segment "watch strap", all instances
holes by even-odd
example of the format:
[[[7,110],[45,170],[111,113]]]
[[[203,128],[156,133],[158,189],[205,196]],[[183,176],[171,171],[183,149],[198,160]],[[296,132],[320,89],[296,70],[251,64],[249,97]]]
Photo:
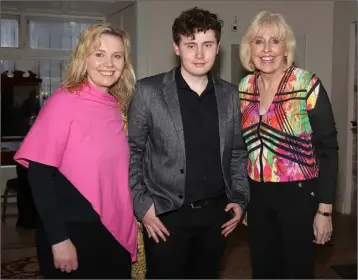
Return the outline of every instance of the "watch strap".
[[[330,212],[325,212],[318,210],[317,209],[317,213],[324,216],[329,217],[333,214]]]

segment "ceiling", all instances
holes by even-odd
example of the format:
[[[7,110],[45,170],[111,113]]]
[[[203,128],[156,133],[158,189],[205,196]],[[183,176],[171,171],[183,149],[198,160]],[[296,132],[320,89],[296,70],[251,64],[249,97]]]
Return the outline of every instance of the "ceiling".
[[[1,10],[30,12],[46,12],[50,13],[73,14],[92,15],[101,16],[105,16],[113,14],[121,10],[134,3],[136,0],[128,0],[124,1],[118,0],[103,0],[69,1],[25,1],[1,0]]]
[[[19,11],[30,12],[43,12],[64,14],[83,15],[106,16],[114,14],[119,11],[124,9],[135,2],[144,1],[154,1],[152,0],[82,0],[72,1],[68,0],[52,1],[35,1],[27,0],[23,1],[5,0],[1,0],[1,10]],[[310,1],[308,0],[278,0],[281,1]],[[221,1],[219,0],[196,0],[199,1]],[[229,1],[249,1],[247,0],[226,0]],[[179,1],[177,0],[159,0],[162,1]],[[345,1],[343,0],[330,0],[333,1]],[[180,0],[183,1],[193,1],[191,0]],[[253,1],[263,1],[261,0],[250,0]],[[328,1],[326,0],[317,0],[320,1]]]

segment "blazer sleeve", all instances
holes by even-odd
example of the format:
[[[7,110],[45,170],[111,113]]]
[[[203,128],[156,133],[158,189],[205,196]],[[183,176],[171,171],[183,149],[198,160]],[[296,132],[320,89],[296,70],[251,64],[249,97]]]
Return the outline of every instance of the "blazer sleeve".
[[[153,200],[143,180],[143,159],[146,149],[146,145],[149,134],[149,127],[150,113],[145,103],[145,97],[140,83],[138,82],[135,88],[135,92],[128,111],[128,138],[130,150],[130,166],[129,175],[130,185],[134,206],[134,211],[138,220],[142,220],[145,215],[153,203]]]
[[[318,186],[318,199],[320,203],[332,204],[335,196],[335,189],[337,181],[338,165],[338,150],[337,131],[330,101],[326,91],[321,82],[315,75],[311,80],[307,95],[307,109],[311,127],[313,132],[312,142],[319,167]]]
[[[250,196],[249,186],[247,174],[248,156],[246,145],[243,138],[242,133],[241,115],[240,108],[240,100],[236,88],[232,95],[233,96],[234,130],[233,134],[232,151],[230,166],[230,171],[232,184],[231,187],[229,195],[228,193],[229,202],[234,202],[239,203],[243,211],[249,202]]]

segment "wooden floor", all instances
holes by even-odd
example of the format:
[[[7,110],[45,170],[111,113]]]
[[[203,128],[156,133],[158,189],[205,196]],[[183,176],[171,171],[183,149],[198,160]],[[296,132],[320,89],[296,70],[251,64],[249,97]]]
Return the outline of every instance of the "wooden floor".
[[[333,265],[340,265],[357,263],[357,217],[338,214],[335,214],[333,218],[334,230],[331,243],[326,245],[317,245],[317,253],[316,270],[315,274],[316,278],[329,279],[340,279],[339,275],[330,267]],[[249,257],[249,250],[247,240],[247,228],[241,224],[229,238],[227,248],[223,258],[221,278],[227,278],[246,279],[251,278],[250,262]]]
[[[333,265],[351,264],[357,262],[357,217],[335,214],[333,218],[334,226],[334,233],[331,244],[322,246],[317,246],[317,255],[316,278],[339,279],[339,275],[329,267]],[[228,245],[222,261],[222,267],[221,278],[240,279],[246,279],[251,278],[249,255],[249,250],[247,242],[247,230],[245,226],[240,225],[232,234],[228,239]],[[9,211],[10,212],[5,224],[2,224],[1,233],[1,241],[2,250],[14,248],[19,248],[34,247],[34,231],[21,230],[15,228],[16,220],[16,207],[10,208]]]

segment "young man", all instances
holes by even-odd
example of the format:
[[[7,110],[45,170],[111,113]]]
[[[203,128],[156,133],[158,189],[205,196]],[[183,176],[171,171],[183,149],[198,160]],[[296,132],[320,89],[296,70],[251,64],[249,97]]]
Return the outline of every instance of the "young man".
[[[197,8],[193,8],[182,13],[174,22],[172,27],[175,53],[180,57],[181,65],[170,72],[139,80],[129,111],[129,143],[131,151],[130,180],[135,212],[138,219],[142,221],[146,231],[144,235],[147,263],[147,278],[217,278],[226,238],[237,226],[249,198],[249,191],[247,179],[247,152],[241,133],[241,120],[239,106],[239,99],[236,87],[210,74],[219,50],[222,23],[215,14]]]

